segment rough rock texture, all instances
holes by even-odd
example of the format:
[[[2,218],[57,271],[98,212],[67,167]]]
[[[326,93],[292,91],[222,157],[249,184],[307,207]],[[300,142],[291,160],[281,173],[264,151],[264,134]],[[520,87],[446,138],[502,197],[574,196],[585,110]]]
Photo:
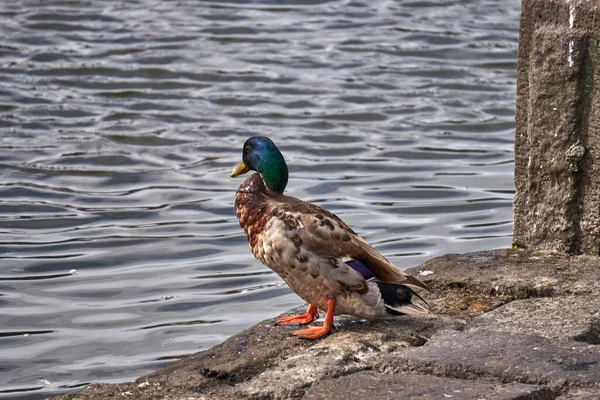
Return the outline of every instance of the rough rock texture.
[[[600,399],[600,257],[569,256],[540,252],[499,250],[486,252],[438,257],[408,272],[423,279],[435,291],[425,297],[432,305],[434,313],[431,317],[392,317],[376,321],[369,321],[343,316],[336,320],[338,331],[318,341],[304,341],[289,335],[294,326],[274,326],[274,320],[267,320],[208,350],[193,355],[131,383],[94,385],[60,398],[65,399],[301,399],[426,398],[479,399]],[[291,312],[304,311],[303,306]]]
[[[353,393],[354,398],[390,400],[424,398],[435,399],[451,398],[456,399],[494,399],[498,400],[521,399],[550,399],[554,398],[551,390],[544,386],[513,383],[504,384],[492,381],[473,381],[458,379],[437,377],[432,375],[427,376],[410,374],[406,375],[387,375],[370,372],[361,372],[356,374],[339,378],[332,382],[327,380],[310,389],[303,399],[310,400],[348,400],[348,392]],[[337,390],[340,386],[346,387],[347,391],[341,392]]]
[[[515,156],[514,245],[523,248],[549,250],[577,254],[600,255],[600,171],[596,166],[600,151],[600,93],[598,89],[600,62],[600,2],[583,0],[523,0],[520,27],[518,67]]]

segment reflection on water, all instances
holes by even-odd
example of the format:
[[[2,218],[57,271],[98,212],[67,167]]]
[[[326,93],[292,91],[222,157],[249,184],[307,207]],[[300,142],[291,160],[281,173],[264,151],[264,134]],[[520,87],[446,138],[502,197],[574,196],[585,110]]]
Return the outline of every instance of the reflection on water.
[[[280,146],[290,165],[289,193],[333,210],[401,268],[412,267],[438,254],[504,247],[510,245],[517,31],[520,5],[517,0],[452,1],[259,1],[94,1],[30,0],[0,2],[0,169],[0,397],[36,399],[98,381],[112,382],[132,379],[184,355],[207,348],[254,323],[302,303],[275,275],[253,259],[233,211],[233,194],[241,181],[227,178],[232,167],[239,163],[242,142],[251,135],[268,135]]]

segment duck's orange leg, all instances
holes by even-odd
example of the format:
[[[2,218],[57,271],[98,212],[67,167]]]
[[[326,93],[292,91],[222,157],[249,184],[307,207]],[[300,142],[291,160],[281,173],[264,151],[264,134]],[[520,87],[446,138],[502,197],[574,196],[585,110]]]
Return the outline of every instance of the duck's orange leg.
[[[324,323],[322,327],[310,327],[306,329],[293,331],[292,333],[300,338],[305,339],[316,339],[325,336],[333,327],[333,319],[335,311],[335,298],[327,299],[327,311]]]
[[[319,317],[319,315],[316,307],[311,304],[308,307],[307,312],[304,314],[296,316],[282,316],[278,317],[277,324],[298,324],[303,325],[311,323],[314,319]]]

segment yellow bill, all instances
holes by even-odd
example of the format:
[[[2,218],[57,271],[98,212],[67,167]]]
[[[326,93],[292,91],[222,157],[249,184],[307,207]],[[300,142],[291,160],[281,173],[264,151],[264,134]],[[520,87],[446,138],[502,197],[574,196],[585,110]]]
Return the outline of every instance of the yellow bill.
[[[234,169],[231,174],[230,177],[235,177],[241,174],[244,174],[248,172],[249,170],[249,168],[245,165],[243,161],[239,164],[239,166]]]

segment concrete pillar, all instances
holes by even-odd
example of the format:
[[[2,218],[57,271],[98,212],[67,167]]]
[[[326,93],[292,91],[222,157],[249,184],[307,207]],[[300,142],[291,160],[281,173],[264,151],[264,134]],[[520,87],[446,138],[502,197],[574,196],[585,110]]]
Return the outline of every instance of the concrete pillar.
[[[515,156],[515,186],[513,242],[515,246],[533,249],[555,250],[572,254],[600,255],[600,0],[522,0],[518,62]]]

